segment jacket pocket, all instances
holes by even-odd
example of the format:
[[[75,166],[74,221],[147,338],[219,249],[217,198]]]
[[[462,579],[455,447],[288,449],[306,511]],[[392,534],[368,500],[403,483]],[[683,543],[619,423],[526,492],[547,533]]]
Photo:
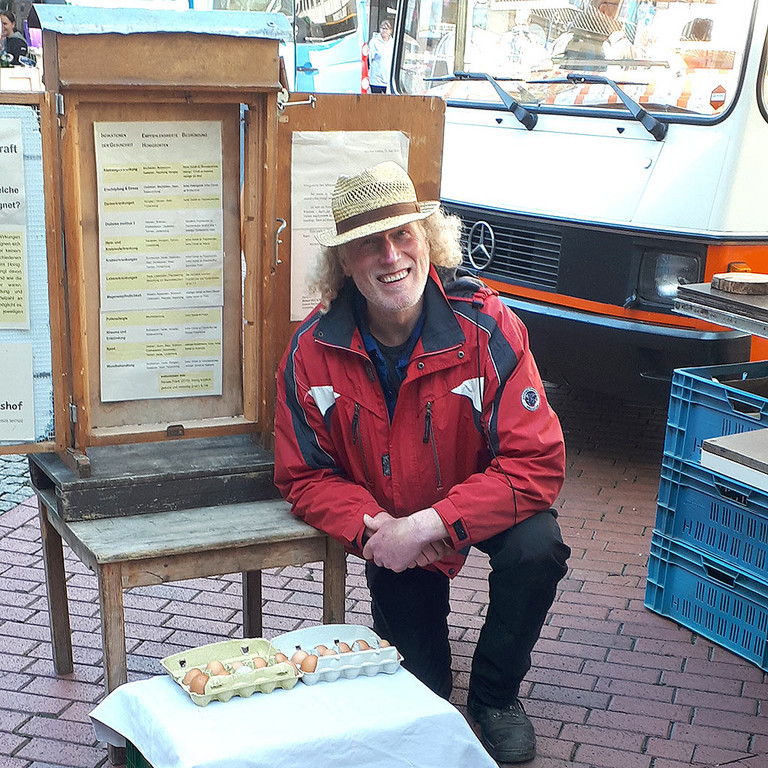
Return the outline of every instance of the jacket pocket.
[[[370,488],[371,480],[366,457],[365,448],[360,425],[360,404],[356,402],[353,416],[351,424],[352,439],[352,443],[358,447],[366,483]]]
[[[432,409],[435,401],[428,401],[426,405],[425,416],[425,427],[424,431],[423,442],[431,444],[432,453],[436,476],[436,486],[439,490],[443,488],[442,476],[435,438],[432,417]]]

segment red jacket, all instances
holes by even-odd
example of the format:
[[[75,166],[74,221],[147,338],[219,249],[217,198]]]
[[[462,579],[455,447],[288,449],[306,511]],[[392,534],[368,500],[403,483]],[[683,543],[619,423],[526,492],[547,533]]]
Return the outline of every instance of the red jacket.
[[[558,419],[548,404],[523,324],[501,301],[496,293],[472,278],[455,279],[454,272],[445,272],[445,288],[432,266],[425,294],[425,322],[400,389],[391,424],[380,384],[354,320],[349,280],[325,316],[316,309],[297,330],[279,366],[275,454],[275,482],[297,516],[343,543],[349,552],[362,555],[363,514],[375,515],[383,509],[397,518],[433,506],[444,522],[457,553],[435,565],[451,577],[458,573],[469,545],[483,541],[553,504],[564,479],[565,448]]]

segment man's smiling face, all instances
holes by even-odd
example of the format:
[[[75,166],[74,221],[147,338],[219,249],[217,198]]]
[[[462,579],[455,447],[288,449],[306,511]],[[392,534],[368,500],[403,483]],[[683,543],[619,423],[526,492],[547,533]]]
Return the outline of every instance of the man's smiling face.
[[[341,248],[340,259],[345,274],[353,279],[358,289],[368,302],[368,311],[377,314],[381,319],[388,317],[394,322],[406,312],[420,305],[429,273],[429,244],[424,230],[420,222],[411,222],[389,230],[354,240]]]

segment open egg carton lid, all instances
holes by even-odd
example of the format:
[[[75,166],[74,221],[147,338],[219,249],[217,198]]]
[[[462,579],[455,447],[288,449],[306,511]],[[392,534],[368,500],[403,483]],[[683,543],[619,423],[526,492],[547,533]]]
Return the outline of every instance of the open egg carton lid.
[[[354,678],[361,674],[372,676],[379,673],[392,674],[398,670],[402,657],[394,646],[386,645],[378,635],[367,627],[358,625],[338,624],[329,624],[301,629],[274,637],[272,642],[276,648],[290,659],[299,650],[318,657],[314,671],[303,670],[301,678],[303,682],[310,685],[321,681],[332,682],[341,677]],[[319,644],[337,652],[331,655],[320,655],[318,651]],[[346,647],[340,644],[345,644],[352,650],[341,652]]]
[[[280,651],[267,640],[262,638],[250,638],[225,641],[204,645],[177,653],[162,659],[161,663],[166,671],[190,697],[196,705],[205,706],[213,700],[227,702],[234,696],[249,697],[255,692],[270,693],[276,688],[288,690],[295,686],[302,674],[298,668],[288,661],[278,661],[275,657]],[[183,681],[192,669],[199,669],[209,676],[201,692],[193,690],[194,680]],[[218,661],[224,668],[224,673],[213,674],[218,670],[206,671],[207,664]],[[265,661],[265,666],[255,666],[263,662],[255,662],[256,657]]]

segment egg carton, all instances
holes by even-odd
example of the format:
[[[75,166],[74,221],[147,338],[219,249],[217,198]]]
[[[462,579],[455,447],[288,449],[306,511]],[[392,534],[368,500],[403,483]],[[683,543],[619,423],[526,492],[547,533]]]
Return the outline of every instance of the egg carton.
[[[311,685],[321,681],[332,682],[341,677],[352,679],[361,674],[371,676],[381,673],[392,674],[398,670],[402,657],[394,646],[381,647],[381,638],[369,628],[364,626],[341,624],[330,624],[301,629],[274,637],[272,642],[276,648],[290,659],[298,649],[317,655],[317,665],[313,672],[303,671],[301,679],[305,684]],[[324,645],[329,649],[336,649],[336,655],[318,655],[317,649],[317,645]],[[343,653],[339,649],[339,643],[346,643],[353,650]],[[360,640],[364,641],[369,647],[366,651],[361,649]]]
[[[166,671],[190,697],[196,705],[205,706],[213,700],[227,702],[234,696],[249,697],[255,692],[270,693],[276,688],[288,690],[295,686],[302,674],[291,662],[275,661],[275,655],[280,651],[267,640],[260,638],[225,641],[204,645],[174,654],[160,661]],[[191,691],[189,686],[182,681],[191,669],[196,668],[204,671],[207,664],[213,661],[220,661],[229,675],[210,675],[202,694]],[[267,667],[255,668],[252,661],[255,656],[263,658],[267,663]]]

